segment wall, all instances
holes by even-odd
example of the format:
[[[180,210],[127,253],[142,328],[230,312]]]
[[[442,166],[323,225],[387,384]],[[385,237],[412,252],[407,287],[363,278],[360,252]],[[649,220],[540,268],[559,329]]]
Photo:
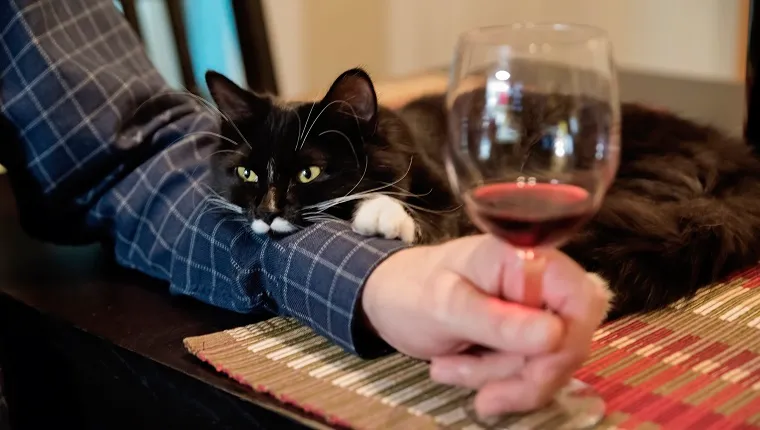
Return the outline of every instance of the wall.
[[[624,68],[726,81],[743,79],[737,67],[744,46],[738,35],[746,0],[306,0],[264,0],[265,8],[278,78],[283,96],[292,97],[324,91],[341,71],[359,65],[364,66],[378,79],[415,74],[432,68],[445,67],[450,60],[458,34],[468,28],[520,21],[564,21],[591,24],[607,29],[615,48],[617,62]],[[195,59],[194,72],[199,79],[207,68],[216,68],[242,84],[244,80],[239,50],[235,40],[229,0],[187,0],[191,48]],[[139,0],[141,28],[146,36],[148,53],[169,82],[177,88],[182,84],[163,1]]]
[[[391,64],[393,48],[387,44],[387,36],[391,31],[388,0],[264,0],[266,17],[280,91],[286,96],[299,95],[327,89],[337,75],[344,70],[360,65],[369,69],[374,75],[382,77],[391,76]],[[409,0],[412,5],[417,0]]]
[[[290,96],[318,91],[329,85],[336,75],[346,68],[358,65],[366,66],[374,76],[381,78],[414,74],[435,67],[445,67],[448,63],[458,34],[467,28],[520,21],[565,21],[596,25],[608,30],[615,49],[618,63],[625,68],[719,80],[737,80],[738,55],[742,48],[737,34],[742,13],[742,0],[415,0],[264,0],[282,94]]]

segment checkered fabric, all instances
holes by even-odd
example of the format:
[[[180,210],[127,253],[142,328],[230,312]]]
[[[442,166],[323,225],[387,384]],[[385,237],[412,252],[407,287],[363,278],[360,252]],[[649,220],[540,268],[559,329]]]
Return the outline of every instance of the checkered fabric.
[[[596,389],[606,402],[607,414],[599,429],[653,430],[658,429],[696,430],[760,429],[760,270],[760,265],[702,291],[693,299],[675,304],[668,309],[625,318],[605,325],[595,333],[591,356],[575,376]],[[419,429],[448,428],[476,429],[469,414],[463,413],[467,400],[467,390],[443,387],[427,379],[427,365],[399,354],[371,360],[362,360],[335,349],[295,321],[275,317],[269,321],[184,340],[188,351],[243,384],[301,408],[305,411],[346,427],[366,429],[409,428]],[[534,414],[512,417],[504,423],[522,429],[561,429],[565,418],[547,409]]]
[[[149,60],[141,44],[111,0],[0,0],[0,112],[18,137],[17,142],[4,135],[0,147],[0,161],[8,170],[27,232],[43,239],[70,243],[103,240],[112,242],[117,262],[169,282],[172,293],[186,295],[223,308],[246,313],[267,311],[293,316],[350,351],[366,354],[383,353],[381,344],[357,345],[353,330],[359,291],[373,268],[390,253],[402,247],[400,242],[357,236],[344,223],[327,223],[308,228],[279,241],[253,234],[244,219],[215,205],[206,182],[209,172],[207,161],[217,142],[218,121],[202,102],[184,93],[172,92]]]

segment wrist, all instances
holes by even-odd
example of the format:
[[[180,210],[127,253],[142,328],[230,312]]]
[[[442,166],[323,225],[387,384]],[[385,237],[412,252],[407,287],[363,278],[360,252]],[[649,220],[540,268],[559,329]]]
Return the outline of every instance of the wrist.
[[[354,341],[354,349],[359,356],[366,359],[377,358],[391,353],[396,350],[386,342],[375,327],[367,313],[365,307],[365,298],[366,284],[359,299],[359,303],[355,310],[352,331],[352,337]]]
[[[382,309],[382,291],[388,288],[388,269],[396,266],[396,260],[403,257],[410,249],[402,247],[388,253],[384,258],[380,260],[371,268],[359,293],[353,317],[353,336],[356,352],[364,358],[372,358],[386,355],[396,350],[384,338],[376,323],[383,317],[384,313]]]
[[[399,304],[405,301],[399,299],[399,295],[413,292],[402,286],[414,283],[411,278],[419,278],[422,268],[413,264],[426,260],[425,256],[419,255],[427,251],[428,247],[419,246],[417,247],[400,249],[387,257],[377,265],[367,278],[360,299],[360,306],[363,317],[363,322],[371,332],[384,338],[383,327],[385,322],[392,318],[391,313],[398,310]]]
[[[372,334],[373,333],[380,337],[380,333],[377,327],[377,322],[380,318],[382,314],[382,295],[383,289],[391,288],[394,282],[393,277],[393,272],[399,270],[397,262],[400,259],[404,259],[410,249],[402,249],[390,255],[380,262],[369,275],[362,291],[360,301],[360,310],[362,322]]]

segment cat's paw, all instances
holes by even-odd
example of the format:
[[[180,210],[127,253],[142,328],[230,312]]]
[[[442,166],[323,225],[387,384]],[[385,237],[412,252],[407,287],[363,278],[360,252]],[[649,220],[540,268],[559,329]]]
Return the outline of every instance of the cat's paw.
[[[600,292],[604,297],[606,304],[605,315],[607,315],[611,308],[614,301],[614,294],[609,287],[609,282],[596,273],[590,272],[586,275],[591,281],[591,282],[600,287]]]
[[[352,225],[353,231],[366,236],[381,236],[388,239],[399,239],[410,244],[414,242],[416,237],[417,227],[412,217],[406,211],[401,203],[395,199],[387,196],[378,196],[362,201],[358,206],[354,214]]]

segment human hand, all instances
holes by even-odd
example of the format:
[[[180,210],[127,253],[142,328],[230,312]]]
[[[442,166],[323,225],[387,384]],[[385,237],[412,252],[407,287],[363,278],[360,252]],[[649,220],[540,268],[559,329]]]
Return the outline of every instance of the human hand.
[[[547,251],[542,288],[542,300],[552,312],[522,306],[522,264],[514,248],[491,236],[479,235],[460,239],[434,246],[412,248],[398,252],[379,265],[367,281],[362,299],[362,306],[369,323],[379,336],[402,353],[431,361],[431,377],[439,382],[478,389],[474,407],[480,415],[493,415],[507,412],[531,410],[542,406],[569,380],[572,374],[588,356],[591,337],[604,318],[608,307],[609,295],[602,282],[598,282],[567,256],[558,251]],[[475,355],[468,353],[476,345],[493,350]]]

